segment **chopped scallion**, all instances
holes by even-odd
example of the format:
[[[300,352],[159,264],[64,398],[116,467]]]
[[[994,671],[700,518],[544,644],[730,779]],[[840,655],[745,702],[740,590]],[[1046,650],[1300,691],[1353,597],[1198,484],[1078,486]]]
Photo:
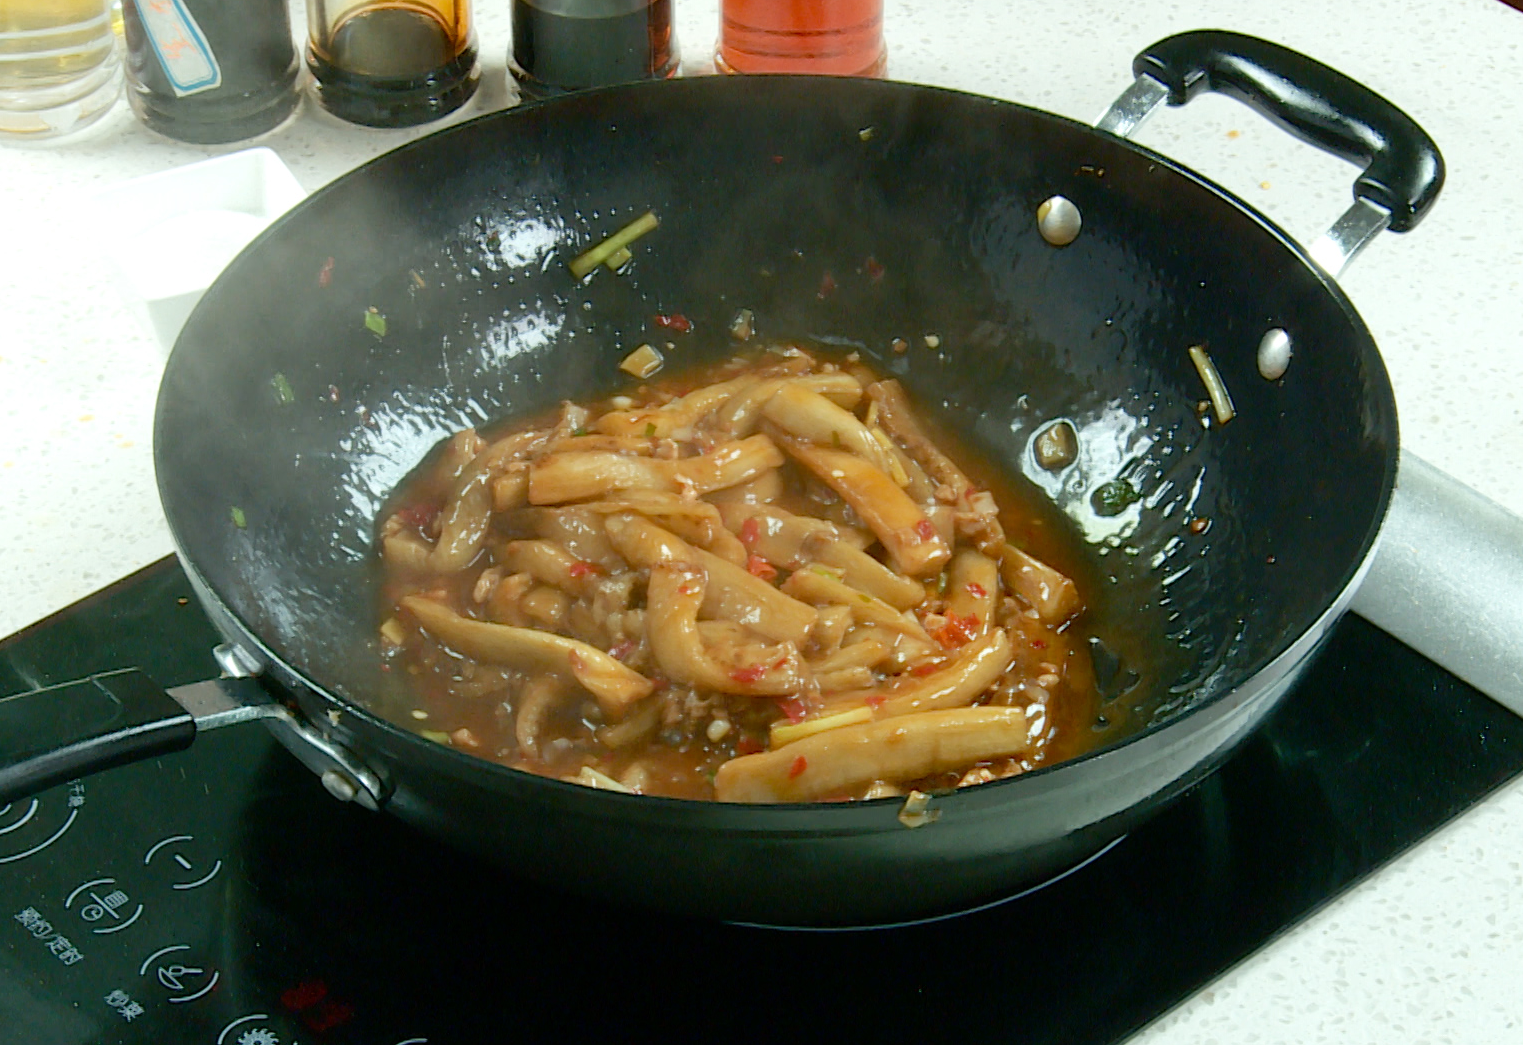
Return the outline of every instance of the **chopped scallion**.
[[[607,262],[620,251],[640,237],[653,230],[660,224],[653,212],[647,212],[570,262],[569,268],[574,277],[581,279],[598,266]]]
[[[375,307],[371,307],[366,310],[364,321],[366,328],[379,337],[385,337],[387,330],[387,319]]]
[[[288,380],[282,372],[277,372],[270,380],[277,402],[282,406],[292,404],[295,400],[295,394]]]
[[[237,529],[246,529],[247,522],[245,514],[240,507],[234,506],[230,509],[231,520]]]
[[[1141,494],[1129,482],[1118,479],[1107,482],[1096,488],[1091,497],[1091,505],[1096,514],[1106,518],[1118,515],[1131,505],[1141,499]]]
[[[1225,424],[1235,416],[1235,409],[1225,384],[1203,345],[1196,345],[1188,347],[1188,353],[1209,395],[1218,423]]]

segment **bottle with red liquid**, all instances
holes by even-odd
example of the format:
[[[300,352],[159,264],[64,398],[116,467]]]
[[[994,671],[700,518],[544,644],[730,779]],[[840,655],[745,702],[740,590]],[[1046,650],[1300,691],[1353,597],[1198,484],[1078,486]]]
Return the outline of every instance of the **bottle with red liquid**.
[[[722,73],[805,73],[881,77],[886,71],[886,52],[883,41],[883,0],[722,0],[721,27],[716,64]]]

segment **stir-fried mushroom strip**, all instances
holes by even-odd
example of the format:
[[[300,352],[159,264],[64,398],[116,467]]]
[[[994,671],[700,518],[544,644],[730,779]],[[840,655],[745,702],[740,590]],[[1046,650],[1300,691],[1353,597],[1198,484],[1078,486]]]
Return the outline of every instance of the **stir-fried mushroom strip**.
[[[1010,515],[938,444],[896,381],[879,381],[854,359],[842,367],[788,345],[717,367],[689,385],[648,386],[590,407],[566,404],[555,417],[490,440],[470,430],[454,436],[402,491],[380,534],[386,600],[380,634],[385,670],[404,680],[412,726],[433,740],[506,765],[595,788],[742,803],[850,800],[969,785],[1007,777],[1081,750],[1098,702],[1081,627],[1083,604],[1072,579],[1005,535],[1040,530],[1040,524]]]

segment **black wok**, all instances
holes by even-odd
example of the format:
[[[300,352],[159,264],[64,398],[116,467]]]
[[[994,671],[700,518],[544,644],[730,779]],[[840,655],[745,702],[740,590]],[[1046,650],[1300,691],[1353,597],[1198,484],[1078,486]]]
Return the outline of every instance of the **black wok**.
[[[238,649],[223,656],[235,675],[258,671],[284,703],[282,736],[340,792],[536,878],[630,902],[732,919],[817,924],[894,920],[978,903],[1089,856],[1202,778],[1272,710],[1345,608],[1373,549],[1396,472],[1397,421],[1387,376],[1368,331],[1332,278],[1264,217],[1195,174],[1109,133],[1006,102],[890,82],[760,78],[681,81],[598,91],[478,119],[393,151],[316,194],[243,253],[205,295],[174,348],[159,395],[155,449],[162,500],[183,562],[212,618]],[[431,743],[384,718],[395,697],[377,667],[374,527],[395,484],[454,429],[615,391],[620,358],[644,340],[672,340],[683,364],[730,351],[724,328],[738,307],[754,309],[762,335],[856,346],[978,451],[1031,483],[1096,546],[1101,600],[1151,626],[1179,658],[1132,737],[1074,762],[934,798],[935,822],[909,830],[895,801],[757,808],[620,795],[522,774]],[[1385,101],[1310,60],[1249,38],[1206,32],[1168,39],[1140,56],[1135,69],[1167,84],[1176,104],[1206,87],[1238,95],[1300,134],[1367,167],[1355,189],[1398,232],[1416,224],[1440,188],[1443,164],[1427,135]],[[648,209],[661,217],[625,274],[572,279],[566,261]],[[1057,478],[1034,465],[1032,435],[1056,416],[1077,424],[1086,454]],[[1202,423],[1202,382],[1185,350],[1206,345],[1238,408],[1228,425]],[[1054,193],[1076,203],[1084,226],[1073,245],[1055,249],[1038,234],[1034,213]],[[193,729],[183,712],[167,727],[146,713],[113,727],[118,747],[186,743]],[[1260,377],[1255,348],[1272,327],[1289,332],[1296,355],[1282,380]],[[1144,496],[1119,516],[1096,515],[1094,489],[1120,477]],[[688,315],[697,333],[674,337],[653,322],[670,311]],[[53,752],[53,779],[77,766]],[[896,336],[918,342],[902,356],[888,349]],[[247,717],[223,705],[212,721]]]

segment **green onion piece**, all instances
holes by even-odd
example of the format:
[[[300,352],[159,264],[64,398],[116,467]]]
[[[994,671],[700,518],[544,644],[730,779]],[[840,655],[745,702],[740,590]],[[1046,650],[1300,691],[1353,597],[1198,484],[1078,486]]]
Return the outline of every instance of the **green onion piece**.
[[[384,315],[378,312],[377,308],[371,307],[366,310],[364,321],[366,328],[379,337],[384,337],[387,331],[387,321]]]
[[[652,422],[645,425],[644,434],[647,438],[655,437],[657,430],[656,425]]]
[[[421,730],[420,735],[429,740],[439,744],[450,745],[450,739],[449,734],[443,731],[433,730]]]
[[[295,396],[291,385],[283,373],[277,371],[270,381],[278,403],[283,406],[295,402]]]
[[[1091,497],[1091,505],[1096,514],[1106,518],[1118,515],[1131,505],[1141,499],[1141,493],[1125,480],[1111,480],[1096,488]]]
[[[625,245],[605,260],[604,265],[608,270],[616,273],[625,265],[633,259],[632,251]]]
[[[241,530],[246,528],[247,522],[245,514],[240,507],[234,506],[230,509],[231,519],[236,528]]]
[[[1207,391],[1219,424],[1225,424],[1235,416],[1235,408],[1225,385],[1209,356],[1204,346],[1197,345],[1188,347],[1188,353]]]
[[[659,221],[652,211],[646,213],[570,262],[569,268],[573,276],[580,280],[599,265],[603,264],[619,251],[658,226]]]

